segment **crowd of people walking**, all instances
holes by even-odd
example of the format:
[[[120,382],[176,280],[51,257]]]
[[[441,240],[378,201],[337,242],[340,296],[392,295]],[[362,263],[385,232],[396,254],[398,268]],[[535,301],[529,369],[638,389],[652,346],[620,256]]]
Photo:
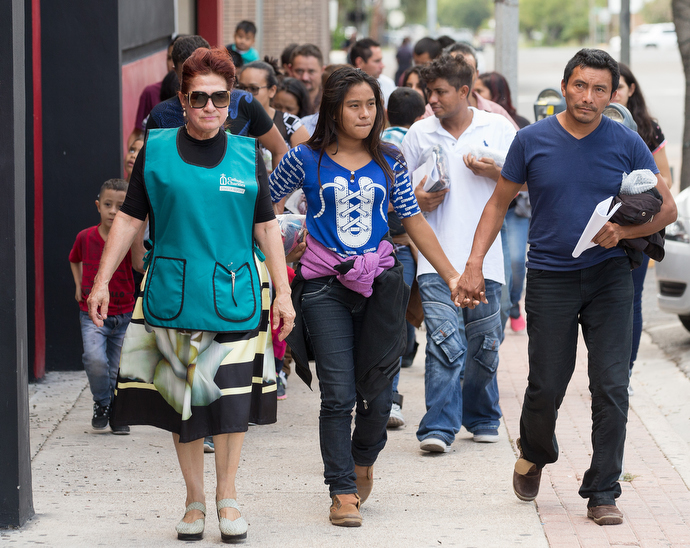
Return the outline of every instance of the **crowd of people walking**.
[[[640,88],[631,71],[600,50],[583,49],[567,62],[561,84],[566,110],[532,125],[514,109],[506,78],[495,72],[479,74],[476,51],[468,44],[427,38],[401,46],[395,80],[385,75],[381,45],[369,37],[350,41],[347,65],[328,65],[315,44],[288,44],[279,59],[262,58],[253,46],[257,28],[247,20],[237,25],[232,45],[212,48],[201,36],[178,36],[169,44],[170,71],[164,82],[145,88],[126,157],[125,178],[103,183],[97,203],[101,224],[81,232],[70,255],[84,343],[84,362],[94,399],[93,427],[127,435],[132,425],[151,425],[171,432],[186,490],[185,513],[175,529],[180,540],[200,540],[205,532],[204,452],[214,452],[216,475],[215,501],[222,541],[239,542],[247,537],[248,523],[241,513],[235,481],[247,427],[275,422],[291,370],[310,386],[315,368],[320,395],[319,436],[324,478],[331,499],[327,514],[332,525],[356,528],[364,523],[361,508],[374,488],[374,466],[391,429],[406,425],[398,381],[416,357],[418,327],[425,326],[425,407],[416,432],[420,452],[446,454],[463,426],[477,444],[498,442],[502,414],[496,374],[506,326],[529,335],[529,376],[521,419],[512,489],[526,502],[537,497],[542,468],[559,457],[554,425],[574,366],[579,325],[588,344],[594,452],[580,489],[589,517],[601,526],[623,522],[617,506],[631,373],[641,328],[640,295],[647,260],[635,271],[622,243],[661,232],[676,216],[662,131],[648,113]],[[659,208],[652,221],[643,225],[606,223],[585,252],[574,257],[576,242],[598,202],[619,194],[622,174],[644,170]],[[637,122],[639,134],[601,115],[611,100],[628,106]],[[301,226],[298,245],[286,246],[286,220]]]

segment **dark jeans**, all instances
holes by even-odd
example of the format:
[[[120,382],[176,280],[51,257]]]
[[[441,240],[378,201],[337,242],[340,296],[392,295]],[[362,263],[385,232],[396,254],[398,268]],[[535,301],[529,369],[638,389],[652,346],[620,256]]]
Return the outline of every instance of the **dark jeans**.
[[[416,271],[416,264],[409,246],[399,246],[396,251],[396,255],[398,259],[403,266],[403,275],[405,283],[411,287],[414,282]],[[414,347],[416,340],[416,328],[408,322],[406,322],[407,338],[407,345],[405,350],[403,356],[410,354],[414,351]],[[395,377],[393,384],[393,391],[397,393],[397,389],[399,381],[400,371]]]
[[[648,268],[649,258],[643,254],[643,260],[641,265],[632,271],[632,276],[634,288],[633,309],[632,346],[632,350],[630,359],[629,368],[632,371],[637,355],[639,347],[643,325],[642,308],[642,294],[644,287],[644,282]]]
[[[612,504],[622,491],[618,482],[621,471],[628,410],[628,367],[631,347],[633,287],[628,257],[616,257],[582,270],[559,272],[528,269],[525,305],[529,343],[529,374],[520,423],[521,444],[525,458],[540,467],[557,460],[559,451],[555,433],[556,418],[575,366],[579,323],[588,351],[589,388],[592,396],[592,440],[593,452],[590,468],[585,472],[579,494],[589,500],[588,506]]]
[[[392,404],[392,384],[365,406],[355,387],[355,354],[365,349],[357,349],[367,300],[363,295],[347,289],[333,277],[316,279],[305,282],[302,300],[302,316],[314,351],[321,395],[321,406],[319,420],[320,445],[324,468],[325,483],[329,486],[330,495],[356,493],[354,465],[368,466],[374,464],[387,439],[386,427]],[[352,409],[356,408],[354,430],[351,435]]]

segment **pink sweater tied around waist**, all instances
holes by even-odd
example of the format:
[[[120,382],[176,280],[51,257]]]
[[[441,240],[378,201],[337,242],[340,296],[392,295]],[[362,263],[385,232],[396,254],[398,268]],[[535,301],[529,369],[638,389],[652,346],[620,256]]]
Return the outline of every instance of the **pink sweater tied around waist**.
[[[371,296],[373,283],[377,276],[394,265],[393,246],[389,240],[381,240],[376,252],[372,252],[345,258],[328,249],[312,237],[307,235],[307,249],[300,259],[302,276],[307,280],[321,277],[334,275],[341,284],[351,290],[361,294],[366,297]]]

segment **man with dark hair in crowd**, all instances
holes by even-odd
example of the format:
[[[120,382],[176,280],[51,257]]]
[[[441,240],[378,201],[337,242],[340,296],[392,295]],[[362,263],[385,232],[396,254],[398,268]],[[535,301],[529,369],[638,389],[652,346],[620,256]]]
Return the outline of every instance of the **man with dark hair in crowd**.
[[[355,42],[352,46],[349,53],[349,60],[350,64],[362,70],[377,80],[383,94],[384,100],[384,106],[387,107],[389,96],[395,90],[396,86],[392,79],[383,74],[384,65],[382,51],[379,43],[370,38],[365,38]]]
[[[290,70],[293,76],[302,82],[309,93],[312,109],[311,115],[318,112],[321,100],[322,88],[321,77],[324,69],[323,58],[323,54],[317,46],[312,44],[304,44],[294,48],[290,57]]]
[[[447,35],[443,35],[439,37],[438,36],[437,40],[442,50],[444,50],[449,46],[455,43],[456,42],[454,39]]]
[[[442,286],[443,280],[420,253],[417,268],[417,280],[423,306],[427,336],[425,387],[426,413],[420,422],[417,434],[421,451],[447,453],[463,425],[477,443],[491,443],[499,440],[500,411],[496,375],[499,359],[498,352],[502,335],[500,308],[501,286],[504,282],[504,265],[500,238],[487,250],[485,272],[487,279],[485,294],[488,302],[480,307],[459,311],[453,308],[450,292]],[[501,151],[507,151],[516,133],[512,125],[500,116],[470,107],[468,99],[474,71],[462,56],[443,55],[422,68],[421,75],[426,84],[428,100],[435,115],[412,124],[403,141],[403,153],[411,173],[424,163],[434,148],[440,146],[447,160],[449,188],[428,193],[421,182],[415,190],[416,197],[444,251],[456,269],[462,268],[470,254],[472,238],[482,210],[491,196],[501,172],[494,161],[461,153],[478,145]]]
[[[513,474],[513,489],[519,500],[530,501],[537,497],[543,467],[558,460],[559,449],[555,434],[556,418],[576,363],[579,328],[587,345],[592,414],[592,453],[590,467],[583,475],[579,495],[587,500],[587,517],[600,525],[622,524],[623,515],[614,502],[622,493],[620,485],[628,409],[629,362],[631,353],[633,292],[630,261],[618,243],[622,240],[654,234],[676,219],[676,205],[645,142],[635,132],[601,114],[616,92],[619,79],[619,65],[603,50],[582,49],[567,63],[561,85],[567,108],[519,131],[508,153],[497,187],[484,209],[460,285],[461,305],[471,308],[484,306],[483,257],[499,231],[509,204],[526,181],[533,211],[529,229],[528,267],[525,306],[527,317],[529,371],[520,422],[519,455]],[[660,212],[646,224],[623,226],[608,221],[592,240],[595,245],[574,258],[575,247],[597,204],[619,193],[622,174],[645,168],[656,174],[656,189],[664,199]]]
[[[413,49],[413,57],[415,65],[424,65],[429,63],[440,55],[442,51],[440,43],[435,39],[428,37],[424,37],[416,43]]]
[[[516,130],[520,129],[510,114],[501,106],[494,102],[484,98],[474,90],[474,84],[478,75],[478,66],[476,53],[474,49],[467,44],[460,42],[456,42],[448,47],[445,52],[453,56],[462,56],[473,69],[473,75],[470,95],[468,99],[471,106],[488,112],[492,112],[503,116],[510,121]]]

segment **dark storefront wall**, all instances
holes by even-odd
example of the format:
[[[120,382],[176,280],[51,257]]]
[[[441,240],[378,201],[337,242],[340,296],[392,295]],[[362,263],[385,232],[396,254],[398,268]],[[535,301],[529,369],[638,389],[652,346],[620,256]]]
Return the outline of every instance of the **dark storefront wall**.
[[[126,61],[131,64],[151,56],[158,57],[174,31],[173,0],[98,0],[44,0],[41,4],[41,35],[43,110],[43,209],[44,231],[46,370],[80,369],[82,348],[77,305],[74,299],[74,285],[68,261],[69,252],[78,232],[100,221],[94,202],[101,184],[107,179],[122,176],[123,124],[131,128],[123,119],[122,66]],[[139,62],[142,69],[133,73],[147,84],[159,77],[159,73],[148,72],[147,63]],[[128,91],[128,102],[132,102],[133,92]]]
[[[148,85],[162,80],[166,73],[166,58],[169,41],[174,32],[174,8],[172,0],[121,0],[119,14],[120,36],[120,44],[122,52],[122,70],[121,75],[122,97],[122,123],[123,127],[122,146],[124,151],[127,144],[127,140],[133,129],[140,95],[144,88]]]

